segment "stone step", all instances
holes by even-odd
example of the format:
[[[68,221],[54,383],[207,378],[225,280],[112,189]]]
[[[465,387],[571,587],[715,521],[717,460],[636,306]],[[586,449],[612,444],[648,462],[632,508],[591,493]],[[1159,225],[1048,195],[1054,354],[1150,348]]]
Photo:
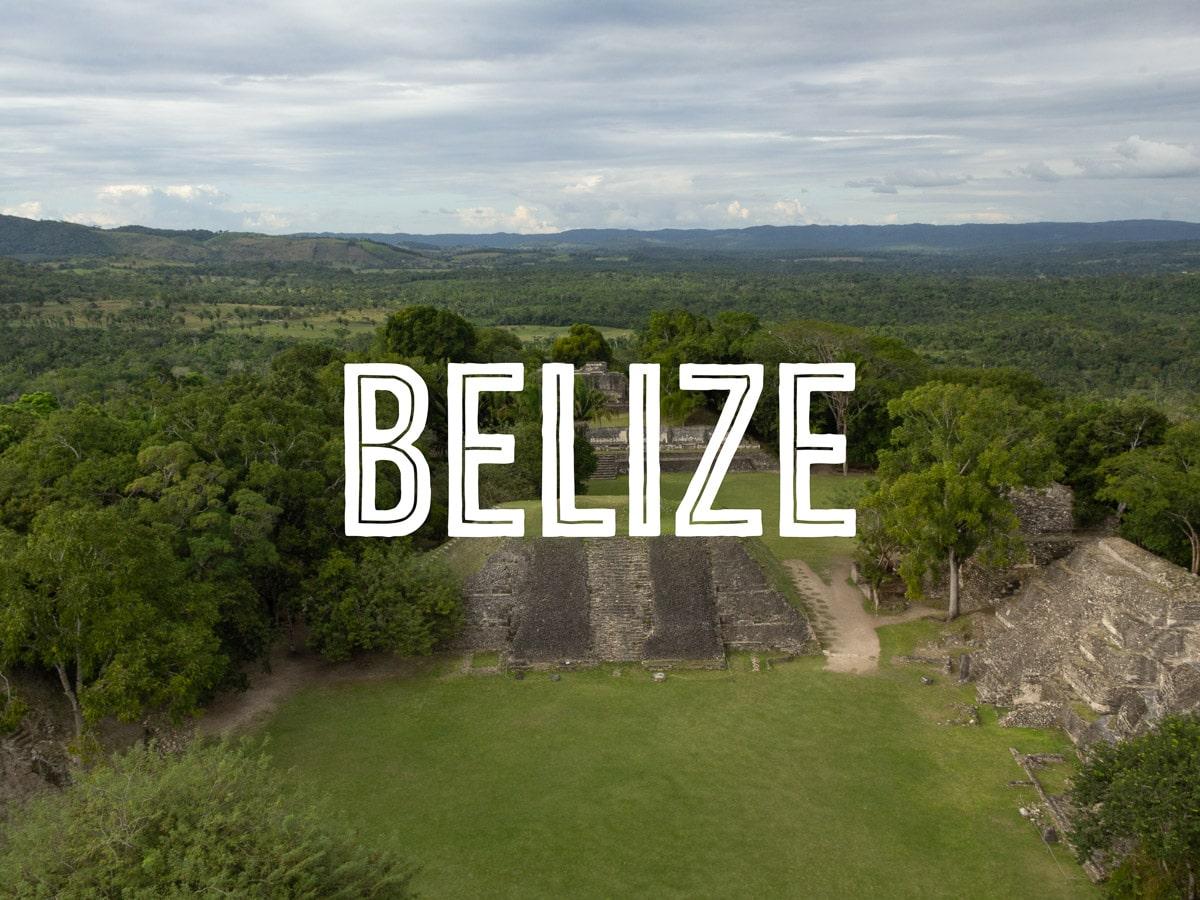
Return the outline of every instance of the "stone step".
[[[592,476],[594,478],[614,478],[624,474],[629,463],[620,456],[608,454],[597,455],[597,466]]]
[[[594,658],[610,661],[636,661],[642,658],[645,642],[650,630],[651,583],[648,554],[645,541],[637,538],[611,538],[586,542],[587,576],[590,595],[591,651]]]

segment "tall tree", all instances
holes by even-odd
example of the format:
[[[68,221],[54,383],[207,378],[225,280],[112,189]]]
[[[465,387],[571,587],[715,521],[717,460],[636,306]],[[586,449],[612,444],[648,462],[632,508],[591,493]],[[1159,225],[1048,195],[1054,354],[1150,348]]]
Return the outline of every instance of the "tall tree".
[[[854,557],[862,580],[866,582],[869,596],[877,613],[879,609],[879,592],[884,583],[896,574],[902,557],[902,547],[888,526],[889,515],[886,506],[889,497],[879,490],[877,483],[871,482],[858,502],[857,521],[857,543]]]
[[[890,414],[900,422],[892,434],[893,448],[880,452],[877,507],[885,517],[886,529],[904,549],[900,570],[911,596],[920,596],[923,577],[940,572],[944,566],[948,576],[950,619],[959,615],[960,564],[982,548],[994,562],[1011,558],[1020,546],[1019,525],[1008,496],[1016,487],[1045,485],[1060,473],[1042,416],[997,391],[932,381],[889,403]]]
[[[460,586],[446,567],[432,558],[415,553],[404,541],[392,541],[383,547],[371,542],[362,547],[359,559],[335,549],[322,563],[316,575],[305,584],[305,620],[309,630],[311,646],[330,659],[344,659],[358,651],[382,651],[405,655],[424,655],[457,630],[461,615]]]
[[[1064,468],[1064,481],[1074,489],[1076,517],[1084,525],[1095,522],[1112,513],[1112,507],[1101,501],[1098,494],[1104,486],[1104,477],[1099,468],[1106,459],[1143,447],[1161,443],[1171,422],[1159,408],[1144,400],[1132,398],[1118,401],[1096,400],[1065,401],[1057,410],[1057,423],[1054,436]],[[1125,504],[1117,504],[1117,516],[1123,515]]]
[[[223,675],[226,663],[213,630],[217,617],[217,606],[207,590],[190,582],[160,531],[141,524],[120,509],[73,509],[52,505],[37,516],[22,548],[0,563],[7,573],[0,577],[0,605],[6,609],[0,623],[0,668],[17,661],[43,666],[55,673],[72,711],[77,739],[83,737],[88,724],[107,714],[131,720],[152,707],[164,707],[177,714],[192,711]]]
[[[923,381],[926,366],[914,352],[898,340],[873,334],[849,325],[807,320],[792,320],[764,327],[747,353],[757,361],[772,365],[782,362],[827,363],[854,363],[856,371],[856,385],[853,391],[822,392],[821,397],[827,419],[827,427],[847,437],[848,453],[843,465],[843,474],[848,474],[851,456],[857,452],[861,461],[870,461],[888,431],[887,402]],[[757,422],[778,414],[769,402],[756,415]]]
[[[1155,552],[1177,558],[1195,574],[1200,574],[1200,420],[1187,420],[1168,429],[1161,445],[1134,449],[1106,462],[1099,468],[1106,481],[1098,496],[1112,500],[1128,506],[1122,525],[1123,531]]]

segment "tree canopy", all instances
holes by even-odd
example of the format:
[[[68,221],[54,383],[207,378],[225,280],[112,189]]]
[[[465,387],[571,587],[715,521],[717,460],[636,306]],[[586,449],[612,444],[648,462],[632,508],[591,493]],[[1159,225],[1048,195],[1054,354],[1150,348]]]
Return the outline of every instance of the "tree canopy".
[[[1167,429],[1160,445],[1133,449],[1103,463],[1099,470],[1106,481],[1097,496],[1129,506],[1121,526],[1128,534],[1150,549],[1190,567],[1191,574],[1200,574],[1200,420],[1183,421]]]
[[[578,367],[588,362],[598,361],[610,363],[613,357],[612,350],[602,333],[592,325],[576,323],[570,326],[567,334],[556,339],[551,348],[551,359],[555,362],[570,363]]]
[[[474,328],[469,321],[449,311],[428,306],[419,305],[404,308],[389,316],[380,333],[381,349],[401,357],[415,357],[431,362],[464,362],[470,360],[475,347],[476,337]]]

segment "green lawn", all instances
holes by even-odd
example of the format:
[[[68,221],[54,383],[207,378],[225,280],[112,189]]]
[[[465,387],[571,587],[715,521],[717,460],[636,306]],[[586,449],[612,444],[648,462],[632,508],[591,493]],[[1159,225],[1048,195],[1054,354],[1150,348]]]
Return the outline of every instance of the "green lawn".
[[[416,887],[428,897],[521,897],[716,896],[1056,898],[1096,895],[1064,849],[1049,849],[1016,809],[1034,799],[1031,789],[1006,786],[1022,776],[1007,751],[1013,744],[1026,753],[1065,750],[1061,734],[997,728],[993,714],[978,728],[944,725],[970,692],[951,684],[920,685],[918,670],[898,666],[869,677],[825,673],[818,658],[806,658],[754,674],[737,659],[728,671],[675,673],[660,685],[634,666],[613,677],[613,666],[550,677],[445,675],[455,667],[431,664],[431,673],[402,680],[311,689],[286,704],[268,728],[275,757],[321,796],[329,814],[358,830],[366,842],[395,848],[422,866]],[[900,625],[885,635],[885,648],[909,644]]]
[[[557,683],[541,672],[526,677],[465,675],[454,657],[429,661],[426,674],[400,680],[314,688],[288,701],[268,727],[273,754],[318,796],[330,815],[359,830],[364,841],[396,849],[422,867],[416,887],[428,897],[895,897],[1048,898],[1097,896],[1065,849],[1048,847],[1016,809],[1036,800],[1032,788],[1007,786],[1023,776],[1008,752],[1070,751],[1062,733],[999,728],[990,709],[979,727],[955,726],[974,693],[937,675],[934,686],[920,684],[921,669],[885,662],[933,638],[939,624],[921,621],[880,629],[885,665],[871,677],[826,673],[820,657],[801,658],[754,674],[747,657],[734,656],[728,670],[676,672],[659,685],[637,666],[566,672]],[[766,534],[756,550],[777,570],[779,560],[801,558],[820,571],[851,542],[778,538],[775,474],[731,474],[721,494],[722,504],[763,507]],[[841,505],[843,491],[859,489],[863,479],[819,475],[812,485],[817,506]],[[626,482],[596,481],[580,505],[615,505],[624,531]],[[458,540],[445,556],[457,569],[476,569],[492,544]],[[665,533],[689,476],[663,475]],[[537,533],[537,502],[527,502],[529,532]]]

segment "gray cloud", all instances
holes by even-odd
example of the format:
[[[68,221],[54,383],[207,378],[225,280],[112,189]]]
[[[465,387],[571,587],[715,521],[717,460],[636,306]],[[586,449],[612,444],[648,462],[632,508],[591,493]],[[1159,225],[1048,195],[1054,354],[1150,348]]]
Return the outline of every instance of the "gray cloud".
[[[1181,180],[1200,178],[1200,34],[1191,0],[1167,0],[1143,8],[1102,0],[965,5],[947,2],[681,4],[661,2],[595,4],[366,2],[353,10],[318,2],[116,2],[86,5],[51,0],[5,6],[0,22],[0,206],[98,221],[266,229],[542,230],[577,226],[732,226],[764,223],[1077,219],[1174,215],[1200,220],[1200,190],[1180,190]],[[212,186],[214,193],[183,198],[168,191],[177,185]],[[139,185],[150,193],[115,198],[104,191],[113,185]]]
[[[1048,182],[1056,182],[1061,180],[1063,176],[1049,166],[1046,162],[1039,160],[1038,159],[1016,169],[1016,173],[1037,181]]]
[[[972,176],[967,174],[938,172],[922,169],[911,169],[894,172],[881,178],[875,177],[844,182],[847,188],[870,188],[874,193],[885,194],[897,194],[900,187],[925,188],[935,188],[957,186],[972,180]]]

